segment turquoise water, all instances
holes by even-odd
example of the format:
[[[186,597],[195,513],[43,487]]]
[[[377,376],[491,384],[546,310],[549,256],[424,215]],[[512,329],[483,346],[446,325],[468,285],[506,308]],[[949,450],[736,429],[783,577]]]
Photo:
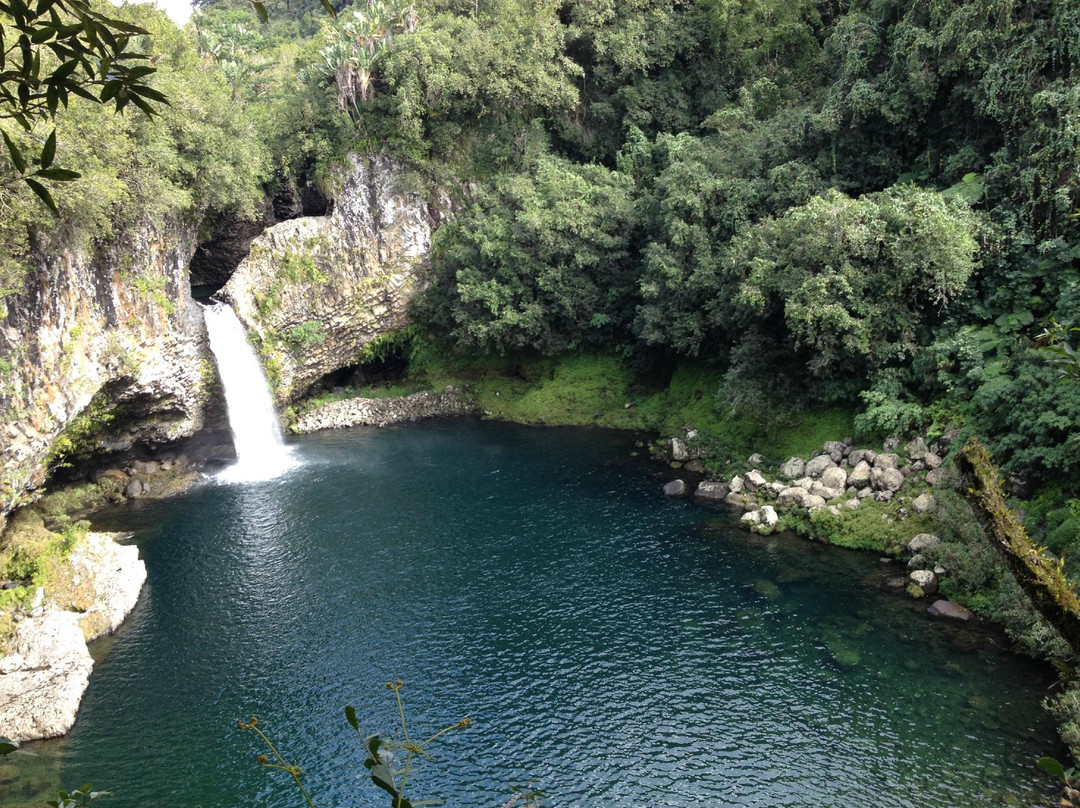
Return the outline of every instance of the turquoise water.
[[[457,421],[396,428],[325,433],[293,442],[305,465],[278,481],[207,487],[175,500],[143,504],[117,518],[136,535],[150,574],[143,598],[96,668],[75,729],[68,741],[35,745],[37,785],[55,776],[70,787],[89,781],[115,792],[107,808],[174,805],[192,808],[301,805],[288,776],[258,767],[259,739],[235,725],[253,714],[302,775],[318,806],[388,806],[362,770],[363,750],[341,710],[354,704],[366,731],[394,731],[397,709],[384,683],[401,678],[411,732],[420,738],[467,715],[474,724],[437,740],[406,791],[410,798],[444,797],[448,806],[499,806],[517,785],[537,780],[553,806],[950,806],[1050,804],[1054,789],[1031,763],[1039,754],[1062,754],[1039,703],[1049,682],[1045,670],[999,649],[1000,637],[929,620],[924,607],[883,586],[892,571],[873,556],[844,552],[788,537],[755,538],[738,530],[726,514],[666,498],[623,436],[597,431],[535,429]]]

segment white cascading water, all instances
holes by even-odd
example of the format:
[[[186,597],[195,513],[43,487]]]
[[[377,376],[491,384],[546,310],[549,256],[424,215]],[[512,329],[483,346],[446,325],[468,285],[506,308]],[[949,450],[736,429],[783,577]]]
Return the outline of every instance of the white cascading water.
[[[223,302],[204,307],[205,320],[210,344],[224,388],[229,422],[238,459],[236,463],[219,474],[218,478],[232,483],[271,479],[297,464],[290,449],[284,444],[277,414],[266,379],[254,350],[248,341],[245,330],[231,307]]]

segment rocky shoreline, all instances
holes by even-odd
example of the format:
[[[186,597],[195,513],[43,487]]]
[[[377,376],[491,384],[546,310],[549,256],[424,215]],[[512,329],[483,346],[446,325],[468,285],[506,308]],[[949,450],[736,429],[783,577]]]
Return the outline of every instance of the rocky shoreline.
[[[66,734],[72,727],[93,666],[86,643],[116,630],[134,607],[146,578],[146,569],[135,546],[118,544],[119,535],[90,532],[71,551],[63,577],[47,600],[39,588],[33,608],[18,623],[6,656],[0,659],[0,736],[19,742],[57,737]]]
[[[443,392],[421,392],[401,397],[371,398],[356,397],[332,402],[317,407],[299,417],[289,428],[294,434],[306,434],[325,429],[337,429],[364,425],[381,427],[396,423],[434,418],[475,414],[476,406],[472,399],[449,387]]]
[[[667,496],[691,496],[700,501],[715,502],[743,512],[739,522],[747,529],[763,535],[790,528],[791,520],[842,518],[846,512],[858,511],[866,500],[882,503],[896,502],[896,517],[932,515],[937,505],[933,491],[947,484],[947,471],[943,466],[942,445],[917,437],[901,446],[899,439],[887,439],[880,451],[856,447],[853,440],[829,441],[807,458],[792,457],[779,466],[778,473],[767,477],[757,466],[765,467],[765,458],[756,454],[747,459],[749,470],[726,479],[703,479],[693,488],[680,476],[662,486]],[[896,577],[892,583],[917,599],[934,594],[947,570],[930,559],[941,538],[921,530],[911,530],[909,538],[892,552],[907,559],[907,577]],[[699,450],[694,448],[696,433],[690,429],[684,437],[671,438],[661,444],[658,454],[673,466],[698,474],[704,469]],[[967,621],[974,613],[951,601],[937,600],[929,608],[931,615]]]

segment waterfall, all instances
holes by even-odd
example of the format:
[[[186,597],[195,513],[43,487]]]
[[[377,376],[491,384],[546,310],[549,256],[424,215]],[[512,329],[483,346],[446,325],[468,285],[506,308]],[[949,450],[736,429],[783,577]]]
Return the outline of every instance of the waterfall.
[[[290,449],[284,445],[277,414],[266,379],[254,350],[248,341],[243,327],[232,308],[223,302],[203,307],[210,344],[224,388],[229,423],[238,459],[237,463],[221,472],[219,478],[227,481],[240,482],[271,479],[296,464]]]

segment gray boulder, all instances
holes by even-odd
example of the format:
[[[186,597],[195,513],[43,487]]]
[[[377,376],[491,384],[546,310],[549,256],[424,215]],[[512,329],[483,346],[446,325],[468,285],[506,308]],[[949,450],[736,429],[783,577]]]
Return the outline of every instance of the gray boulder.
[[[805,475],[815,478],[819,477],[826,469],[835,467],[836,464],[829,455],[819,455],[806,463],[805,470]]]
[[[752,466],[759,466],[765,464],[765,460],[764,456],[758,453],[753,453],[748,459],[748,464]]]
[[[942,464],[942,458],[938,455],[932,452],[927,452],[922,459],[924,466],[928,469],[938,469]]]
[[[974,614],[968,609],[952,601],[942,599],[934,602],[928,609],[928,613],[934,616],[960,620],[966,622],[973,618]]]
[[[756,469],[754,469],[745,476],[744,485],[748,491],[753,492],[762,487],[767,486],[767,481],[761,473]]]
[[[847,448],[841,441],[826,441],[823,448],[824,454],[828,455],[834,462],[839,463],[845,455]]]
[[[663,486],[663,493],[668,496],[682,496],[686,493],[687,487],[685,482],[679,478],[668,483]]]
[[[848,465],[855,466],[861,462],[865,461],[868,465],[872,465],[876,457],[876,452],[871,450],[859,449],[852,449],[847,458]]]
[[[926,594],[931,594],[937,590],[937,577],[931,570],[915,570],[909,574],[909,579],[921,589]]]
[[[789,487],[780,492],[777,499],[777,504],[782,507],[795,506],[801,506],[809,493],[807,489],[800,487]]]
[[[134,478],[124,489],[124,495],[130,498],[136,498],[142,495],[144,491],[144,484],[139,480]]]
[[[822,496],[811,494],[807,494],[803,499],[802,505],[806,508],[812,510],[826,506],[826,501]]]
[[[904,445],[903,450],[904,454],[911,460],[922,460],[928,450],[925,440],[921,437],[917,437]]]
[[[849,484],[857,486],[861,486],[869,483],[871,474],[871,466],[866,460],[860,459],[849,474],[848,479]]]
[[[672,459],[678,462],[683,462],[690,459],[690,453],[685,443],[681,440],[677,438],[672,438],[670,442],[671,453]]]
[[[861,489],[857,493],[857,497],[860,499],[864,499],[869,498],[874,496],[874,492],[871,486],[868,485]]]
[[[892,469],[899,469],[899,456],[893,453],[880,453],[875,456],[873,463],[873,468]]]
[[[743,477],[737,475],[730,480],[730,489],[731,493],[739,494],[743,492],[745,487],[745,482]]]
[[[939,488],[943,486],[945,482],[945,473],[943,468],[935,468],[926,473],[926,480],[928,484],[936,488]]]
[[[774,528],[778,523],[779,519],[778,515],[773,507],[769,505],[763,505],[760,510],[761,517],[760,522],[763,525],[770,528]]]
[[[833,489],[843,490],[847,487],[848,474],[843,468],[837,467],[826,469],[821,476],[821,482],[826,486]]]
[[[927,492],[925,492],[914,499],[911,504],[912,509],[917,513],[922,514],[928,513],[934,510],[936,505],[934,496]]]
[[[805,461],[798,457],[792,457],[781,466],[780,471],[781,476],[793,480],[803,476],[805,473]]]
[[[907,546],[908,551],[913,554],[921,554],[926,550],[934,548],[941,544],[941,539],[936,535],[925,533],[921,533],[913,537],[909,542]]]
[[[810,494],[821,497],[827,501],[837,498],[843,494],[843,489],[832,488],[823,484],[824,483],[815,480],[810,489]]]
[[[877,491],[886,491],[895,492],[903,485],[904,477],[899,470],[892,468],[879,468],[876,466],[871,470],[870,477],[870,482],[873,488]]]
[[[697,487],[694,493],[695,496],[702,499],[716,501],[724,500],[730,492],[730,487],[726,482],[720,481],[702,481]]]

